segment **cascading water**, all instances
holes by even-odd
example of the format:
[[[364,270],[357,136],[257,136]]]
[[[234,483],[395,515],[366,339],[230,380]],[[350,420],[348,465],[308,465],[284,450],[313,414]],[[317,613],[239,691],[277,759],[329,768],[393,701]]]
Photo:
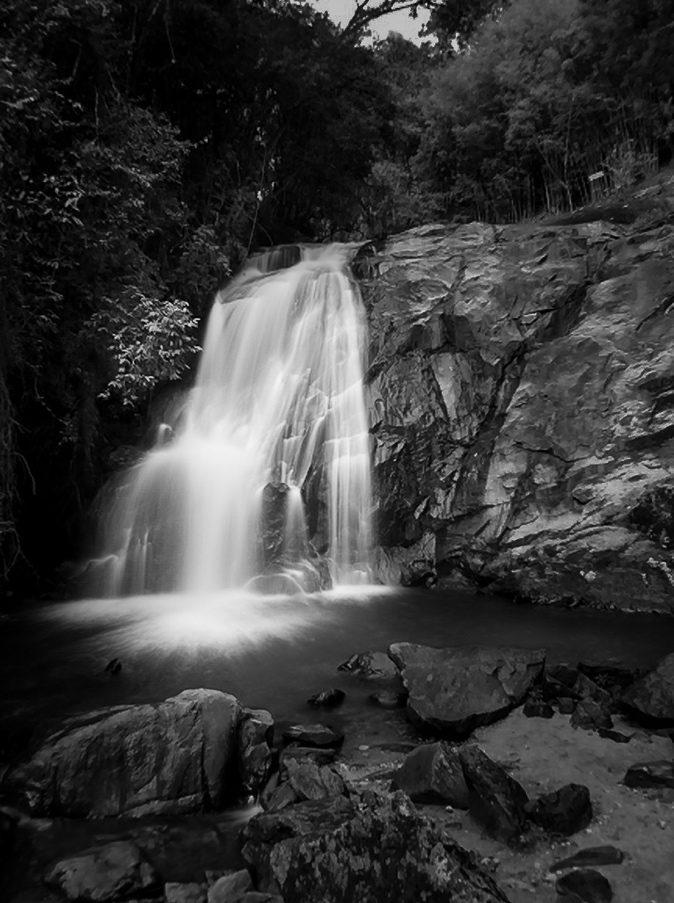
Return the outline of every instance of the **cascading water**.
[[[97,561],[109,596],[173,590],[208,591],[251,585],[255,588],[325,588],[331,581],[336,584],[368,583],[371,546],[371,506],[370,448],[363,387],[364,312],[360,294],[348,270],[348,245],[279,249],[252,261],[216,299],[210,316],[196,383],[169,424],[162,424],[157,446],[123,477],[104,523],[103,554]]]

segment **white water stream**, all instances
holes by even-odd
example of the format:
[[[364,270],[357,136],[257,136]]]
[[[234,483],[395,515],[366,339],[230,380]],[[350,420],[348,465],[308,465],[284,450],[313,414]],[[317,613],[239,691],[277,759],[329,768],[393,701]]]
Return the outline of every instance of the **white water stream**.
[[[106,596],[166,591],[211,591],[255,585],[261,573],[287,580],[274,586],[319,589],[322,555],[334,584],[368,583],[372,539],[370,447],[363,389],[363,363],[366,327],[362,300],[348,269],[349,247],[333,245],[292,250],[297,260],[291,267],[275,253],[253,260],[233,282],[217,296],[210,316],[197,378],[183,405],[160,427],[158,445],[121,479],[104,520],[103,552],[95,562]],[[264,538],[266,513],[263,489],[270,483],[282,499],[283,537],[271,562],[265,554]]]

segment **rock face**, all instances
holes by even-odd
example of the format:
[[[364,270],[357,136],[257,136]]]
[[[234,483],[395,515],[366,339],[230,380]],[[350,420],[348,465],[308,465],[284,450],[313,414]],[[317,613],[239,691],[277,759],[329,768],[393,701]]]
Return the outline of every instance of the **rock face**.
[[[309,801],[297,804],[282,812],[257,815],[245,826],[243,854],[252,867],[260,889],[281,894],[283,899],[297,903],[411,903],[423,900],[432,903],[507,903],[507,899],[491,878],[476,865],[470,854],[446,838],[416,811],[405,794],[378,795],[370,791],[366,798]]]
[[[10,780],[20,790],[33,813],[74,817],[142,816],[148,814],[176,814],[207,809],[221,805],[227,794],[228,767],[235,761],[236,732],[240,709],[236,698],[218,691],[201,689],[185,691],[159,704],[121,707],[90,714],[83,719],[74,719],[59,733],[49,738],[28,763],[14,770]]]
[[[389,647],[389,654],[400,669],[408,693],[407,712],[411,720],[419,726],[449,739],[465,739],[475,727],[495,722],[522,701],[529,690],[542,673],[545,660],[545,651],[477,646],[437,648],[399,642]]]
[[[674,611],[674,563],[670,549],[674,448],[674,229],[665,215],[647,230],[598,222],[569,225],[429,225],[392,237],[379,247],[366,246],[354,263],[368,310],[370,329],[369,407],[375,447],[375,485],[382,550],[378,563],[385,578],[405,582],[469,583],[542,601],[581,599],[593,604]],[[661,189],[674,196],[674,178]]]

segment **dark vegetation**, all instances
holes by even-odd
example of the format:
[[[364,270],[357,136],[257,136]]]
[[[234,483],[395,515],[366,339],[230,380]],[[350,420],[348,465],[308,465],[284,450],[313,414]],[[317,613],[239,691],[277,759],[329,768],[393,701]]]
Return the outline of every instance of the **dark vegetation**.
[[[365,0],[344,30],[296,0],[15,0],[0,8],[0,585],[35,591],[38,572],[45,574],[73,550],[80,514],[104,478],[114,449],[139,433],[138,414],[164,386],[188,373],[198,349],[199,325],[214,291],[255,247],[300,240],[377,238],[426,221],[479,218],[500,221],[569,210],[630,184],[671,157],[674,66],[674,0],[424,0]],[[430,34],[437,40],[416,46],[395,35],[373,45],[363,40],[372,21],[391,8],[431,8]]]

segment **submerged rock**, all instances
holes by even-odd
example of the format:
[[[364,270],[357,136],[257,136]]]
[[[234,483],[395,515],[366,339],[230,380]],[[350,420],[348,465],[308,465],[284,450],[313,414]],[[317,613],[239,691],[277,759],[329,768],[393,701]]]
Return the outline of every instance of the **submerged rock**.
[[[66,723],[64,729],[49,738],[27,763],[14,769],[9,778],[34,814],[55,814],[76,817],[138,816],[150,814],[176,814],[218,807],[235,788],[228,771],[235,761],[237,726],[241,708],[234,697],[216,690],[196,689],[186,691],[159,704],[121,707],[99,711]]]
[[[420,745],[407,756],[393,778],[393,787],[402,790],[415,802],[442,802],[456,808],[467,809],[469,805],[469,792],[464,775],[461,759],[457,751],[444,742]]]
[[[389,654],[401,670],[403,681],[408,692],[407,711],[409,717],[417,725],[449,739],[465,739],[477,726],[489,724],[503,717],[523,699],[543,672],[546,651],[477,646],[438,648],[398,642],[390,647]]]
[[[674,724],[674,653],[666,656],[660,661],[655,669],[637,680],[628,687],[622,698],[623,703],[636,714],[651,723]]]
[[[59,891],[68,901],[87,903],[102,903],[146,897],[157,893],[162,888],[158,874],[139,848],[129,841],[117,841],[59,861],[45,875],[44,880],[47,885]]]
[[[311,801],[298,804],[281,813],[266,813],[253,817],[244,830],[244,856],[254,870],[261,890],[279,893],[293,903],[415,903],[420,900],[435,903],[507,903],[507,898],[489,875],[480,869],[472,856],[431,825],[429,821],[417,813],[405,794],[386,795],[370,792],[356,799],[337,798],[329,801]]]
[[[349,659],[338,666],[338,670],[348,672],[362,678],[375,680],[384,679],[393,679],[399,676],[398,670],[389,656],[383,652],[369,651],[352,655]]]
[[[308,704],[317,707],[331,708],[339,706],[344,700],[346,696],[343,690],[336,688],[330,688],[313,696],[308,700]]]

